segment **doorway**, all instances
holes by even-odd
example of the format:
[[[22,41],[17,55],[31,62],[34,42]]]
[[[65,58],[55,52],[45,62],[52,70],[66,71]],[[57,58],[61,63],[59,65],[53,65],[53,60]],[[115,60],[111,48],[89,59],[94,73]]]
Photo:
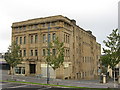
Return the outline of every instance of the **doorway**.
[[[30,74],[35,74],[36,72],[36,64],[29,64],[30,68]]]

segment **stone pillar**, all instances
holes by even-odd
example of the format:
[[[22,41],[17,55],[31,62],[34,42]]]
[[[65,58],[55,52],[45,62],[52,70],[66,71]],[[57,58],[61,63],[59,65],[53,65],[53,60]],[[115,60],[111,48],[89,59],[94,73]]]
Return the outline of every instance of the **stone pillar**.
[[[40,74],[41,72],[41,63],[38,61],[36,64],[36,74]]]
[[[28,76],[30,73],[29,66],[29,62],[26,62],[25,65],[25,76]]]

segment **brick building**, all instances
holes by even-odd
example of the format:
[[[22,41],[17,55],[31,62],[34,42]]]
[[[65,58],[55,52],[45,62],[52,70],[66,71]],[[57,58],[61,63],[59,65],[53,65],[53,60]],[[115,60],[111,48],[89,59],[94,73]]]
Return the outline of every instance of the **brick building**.
[[[50,37],[50,41],[52,41],[56,38],[54,37],[58,37],[60,42],[64,42],[65,54],[63,66],[62,66],[58,69],[55,72],[50,66],[50,77],[52,78],[71,79],[91,79],[95,78],[98,74],[98,66],[99,58],[101,54],[101,46],[100,44],[96,42],[96,37],[92,35],[92,33],[91,31],[87,31],[81,28],[77,25],[75,20],[71,20],[68,18],[61,15],[57,15],[59,16],[52,16],[43,18],[39,18],[27,20],[26,21],[16,22],[12,24],[12,41],[16,41],[20,46],[21,48],[20,53],[24,60],[24,61],[15,68],[15,72],[16,74],[29,75],[36,75],[40,74],[44,77],[46,77],[46,67],[47,65],[44,56],[47,55],[47,43],[48,29],[48,25],[50,33],[49,36]]]

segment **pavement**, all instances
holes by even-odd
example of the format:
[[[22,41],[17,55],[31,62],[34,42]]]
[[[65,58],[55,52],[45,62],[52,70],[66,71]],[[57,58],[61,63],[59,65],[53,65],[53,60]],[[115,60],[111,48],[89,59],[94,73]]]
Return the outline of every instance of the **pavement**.
[[[114,81],[111,81],[107,83],[104,84],[99,82],[99,80],[68,80],[54,79],[50,79],[50,82],[48,83],[58,85],[73,86],[82,87],[97,88],[120,88],[118,84],[116,83],[118,82],[114,83],[112,82]],[[13,78],[14,76],[14,80],[19,81],[29,82],[40,83],[44,83],[45,85],[46,81],[46,78],[40,78],[33,76],[28,76],[14,75]],[[2,73],[2,80],[11,80],[11,75],[9,75],[8,76],[7,71],[3,70]]]

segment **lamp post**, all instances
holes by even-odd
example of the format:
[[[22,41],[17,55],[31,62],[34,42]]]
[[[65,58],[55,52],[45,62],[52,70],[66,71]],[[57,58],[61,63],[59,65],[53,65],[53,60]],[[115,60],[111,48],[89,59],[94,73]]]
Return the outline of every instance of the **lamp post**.
[[[50,54],[50,45],[49,47],[50,39],[50,33],[49,28],[50,30],[50,25],[48,25],[48,38],[47,42],[48,46],[48,57]],[[47,84],[49,84],[49,79],[50,75],[49,70],[49,62],[47,62]]]

